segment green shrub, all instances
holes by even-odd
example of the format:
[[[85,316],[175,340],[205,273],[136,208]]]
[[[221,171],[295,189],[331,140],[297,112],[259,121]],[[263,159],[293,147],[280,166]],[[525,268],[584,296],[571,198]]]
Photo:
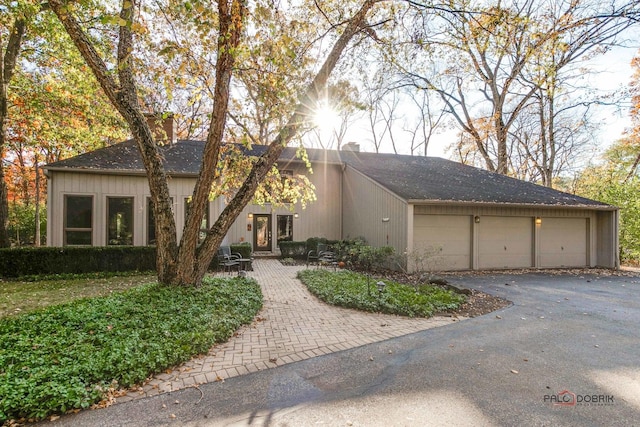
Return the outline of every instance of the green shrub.
[[[79,274],[95,272],[150,271],[155,270],[156,256],[156,247],[112,246],[106,247],[34,247],[8,248],[0,249],[0,277],[17,277],[33,275],[72,274]]]
[[[33,245],[35,242],[35,204],[23,204],[13,202],[9,204],[9,220],[7,232],[13,245],[21,246],[22,245]],[[41,203],[40,212],[40,243],[44,244],[46,240],[47,216],[45,203]]]
[[[198,354],[206,353],[213,344],[227,340],[239,326],[250,322],[263,304],[260,289],[255,280],[246,278],[216,279],[207,278],[200,288],[186,287],[180,288],[157,285],[145,285],[106,297],[80,300],[0,320],[0,422],[21,417],[41,419],[52,413],[61,413],[73,408],[86,408],[104,398],[106,390],[113,385],[127,387],[142,382],[150,375],[181,363]]]
[[[304,259],[307,254],[307,247],[306,242],[302,241],[281,241],[278,243],[281,254],[281,258],[285,258]]]
[[[423,285],[417,289],[395,282],[385,280],[386,287],[383,293],[379,294],[376,283],[379,279],[369,278],[365,275],[346,270],[336,272],[323,269],[308,269],[299,271],[298,276],[311,292],[327,303],[344,307],[373,312],[380,312],[415,317],[430,317],[435,313],[455,309],[466,300],[464,296],[435,286]]]
[[[392,261],[395,252],[394,248],[390,246],[374,247],[367,244],[365,240],[361,238],[340,241],[333,245],[334,250],[337,254],[338,259],[346,263],[351,268],[359,270],[374,271],[391,268],[395,266]]]
[[[252,252],[253,252],[251,243],[247,242],[242,242],[244,243],[238,243],[230,245],[231,251],[233,253],[239,253],[242,257],[243,258],[247,259],[251,258]]]

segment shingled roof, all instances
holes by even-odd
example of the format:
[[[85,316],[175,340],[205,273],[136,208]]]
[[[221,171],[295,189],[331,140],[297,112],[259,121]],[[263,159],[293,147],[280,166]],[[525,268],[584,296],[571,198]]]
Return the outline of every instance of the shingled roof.
[[[390,191],[409,202],[437,202],[547,206],[552,207],[577,207],[610,210],[616,207],[595,201],[441,158],[331,150],[306,149],[310,161],[344,164],[360,172]],[[143,174],[145,170],[135,142],[130,140],[54,163],[48,164],[45,168],[52,171],[63,170],[102,173]],[[199,171],[204,141],[181,140],[172,145],[160,147],[166,172],[172,175],[196,175]],[[296,161],[296,149],[288,146],[280,157],[283,162]],[[267,146],[254,146],[247,154],[259,156],[266,151]]]

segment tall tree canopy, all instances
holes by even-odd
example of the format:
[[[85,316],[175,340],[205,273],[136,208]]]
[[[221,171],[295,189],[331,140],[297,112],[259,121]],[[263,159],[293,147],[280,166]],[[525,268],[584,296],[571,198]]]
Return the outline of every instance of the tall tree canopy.
[[[634,161],[630,167],[627,177],[629,179],[636,174],[637,174],[640,163],[640,50],[632,61],[632,67],[634,71],[630,85],[630,91],[632,104],[630,112],[632,127],[628,130],[623,142],[624,144],[628,146],[637,153]]]
[[[25,34],[28,20],[33,12],[31,7],[22,7],[12,4],[2,7],[0,17],[0,144],[0,159],[4,159],[6,144],[8,108],[8,98],[9,86],[14,76],[19,55]],[[7,232],[9,215],[8,210],[8,190],[5,181],[4,163],[0,168],[0,247],[10,247],[9,237]]]
[[[49,4],[94,74],[110,101],[126,121],[137,144],[146,169],[156,221],[158,278],[161,282],[176,285],[198,285],[224,236],[241,211],[255,194],[259,184],[270,171],[285,147],[307,123],[334,68],[353,38],[369,27],[367,20],[378,0],[367,0],[351,5],[323,2],[321,11],[318,4],[302,2],[301,13],[291,14],[298,6],[259,1],[249,4],[241,0],[221,0],[217,2],[143,2],[124,0],[119,11],[108,16],[87,18],[81,4],[56,0],[52,0]],[[145,54],[161,58],[176,52],[175,60],[185,67],[185,73],[165,76],[168,87],[183,83],[188,75],[186,84],[194,86],[194,93],[210,96],[211,111],[200,172],[194,189],[181,240],[178,241],[165,172],[153,137],[144,115],[144,94],[141,88],[141,71],[136,62]],[[254,87],[260,102],[271,103],[268,97],[285,100],[281,113],[288,112],[288,119],[273,124],[273,132],[267,132],[270,147],[253,165],[242,183],[207,233],[205,240],[198,246],[200,222],[217,177],[216,173],[221,150],[228,134],[227,125],[234,86],[234,76],[243,69],[265,71],[262,87]],[[280,53],[286,50],[286,44],[269,44],[270,27],[282,25],[297,26],[299,21],[303,27],[312,26],[317,38],[305,40],[306,49],[290,51],[290,63],[295,66],[303,63],[301,55],[326,56],[320,67],[313,61],[313,75],[289,80],[275,73],[282,67]],[[100,30],[109,32],[117,41],[117,48],[110,57],[100,55],[90,34],[95,31],[96,18],[103,24]],[[165,23],[162,33],[152,32],[154,22]],[[265,41],[257,52],[251,43],[257,39]],[[162,50],[154,52],[151,44],[144,41],[156,42]],[[289,16],[284,22],[278,21],[272,14]],[[263,60],[255,60],[252,50],[263,56]],[[271,50],[275,53],[273,64],[269,63]],[[333,43],[331,50],[323,47],[328,43]]]
[[[618,35],[639,22],[640,6],[637,2],[582,0],[515,0],[477,3],[461,0],[438,8],[413,1],[402,16],[403,44],[392,38],[397,48],[388,58],[402,70],[408,82],[423,90],[435,93],[462,133],[458,149],[461,160],[501,173],[536,178],[549,186],[566,158],[575,153],[576,139],[564,138],[559,130],[569,127],[573,136],[582,121],[578,113],[574,124],[567,124],[567,111],[577,111],[577,106],[596,101],[578,97],[575,88],[586,71],[576,72],[591,56],[604,52],[619,40]]]
[[[50,162],[121,140],[127,136],[126,128],[121,118],[108,107],[108,102],[91,73],[57,19],[39,3],[25,0],[8,3],[2,10],[0,21],[0,46],[4,47],[2,103],[2,172],[3,176],[2,206],[11,201],[11,209],[32,205],[36,196],[35,182],[46,182],[36,179],[37,163]],[[98,39],[107,46],[110,40]],[[94,111],[102,111],[101,115],[95,115]]]

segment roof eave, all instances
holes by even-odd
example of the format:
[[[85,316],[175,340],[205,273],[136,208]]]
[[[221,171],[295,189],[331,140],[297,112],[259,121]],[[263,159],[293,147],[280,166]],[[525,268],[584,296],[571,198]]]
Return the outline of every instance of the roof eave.
[[[146,177],[146,171],[143,170],[109,169],[81,168],[55,167],[44,167],[45,173],[50,171],[55,172],[80,173],[105,175],[136,176],[142,176]],[[177,178],[180,177],[186,177],[190,178],[197,177],[198,174],[183,172],[166,172],[168,176]]]
[[[415,205],[441,205],[491,207],[516,207],[525,208],[548,209],[587,209],[603,211],[619,211],[618,207],[610,205],[595,205],[577,204],[573,205],[559,204],[525,203],[511,203],[471,201],[436,200],[420,199],[409,199],[407,203]]]

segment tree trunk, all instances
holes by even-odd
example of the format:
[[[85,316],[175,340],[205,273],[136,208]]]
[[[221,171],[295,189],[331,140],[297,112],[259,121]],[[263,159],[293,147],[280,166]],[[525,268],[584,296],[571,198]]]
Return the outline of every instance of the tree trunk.
[[[175,221],[171,207],[167,179],[159,152],[146,119],[140,108],[131,63],[130,54],[133,50],[133,39],[130,25],[120,25],[117,58],[118,64],[117,71],[118,82],[99,55],[89,38],[72,15],[67,12],[65,3],[61,0],[52,0],[48,4],[60,21],[90,68],[110,101],[123,117],[127,121],[144,163],[150,190],[156,225],[157,252],[156,265],[159,282],[172,284],[175,280],[178,248]],[[120,16],[121,20],[131,23],[133,18],[133,10],[138,6],[132,1],[124,1]]]
[[[35,171],[35,231],[34,244],[37,248],[41,246],[40,218],[40,178],[39,173],[38,158],[37,154],[34,155]]]
[[[14,23],[8,40],[6,49],[0,62],[0,159],[4,160],[4,155],[6,140],[6,127],[8,116],[8,87],[14,73],[17,59],[21,46],[22,40],[26,30],[26,20],[22,18],[17,18]],[[10,242],[8,231],[9,212],[8,209],[8,190],[5,181],[4,167],[0,164],[0,247],[10,247]]]
[[[208,231],[207,236],[197,252],[195,259],[195,269],[192,283],[199,284],[206,273],[208,267],[224,237],[240,213],[251,200],[260,183],[275,164],[286,147],[309,117],[313,114],[309,106],[316,105],[319,96],[326,84],[328,79],[351,39],[365,26],[367,13],[380,0],[367,0],[347,24],[343,32],[328,55],[322,67],[306,90],[295,110],[285,126],[281,129],[276,137],[267,150],[254,165],[243,185],[222,212],[214,224]]]
[[[220,31],[214,97],[215,104],[200,171],[188,212],[181,242],[177,244],[176,229],[169,196],[167,180],[158,151],[147,123],[139,107],[133,73],[130,64],[130,54],[133,50],[133,40],[130,25],[121,25],[118,46],[118,83],[114,78],[75,19],[66,11],[62,0],[50,0],[50,7],[58,17],[110,100],[127,122],[140,151],[147,173],[156,221],[158,279],[161,283],[180,286],[200,284],[214,255],[222,240],[241,211],[251,200],[259,184],[269,171],[287,145],[310,115],[309,105],[315,105],[320,89],[324,88],[328,78],[351,38],[364,27],[366,14],[380,0],[367,0],[347,25],[286,126],[280,132],[267,151],[253,167],[243,185],[208,232],[204,242],[198,248],[197,241],[201,219],[205,211],[209,193],[214,177],[225,126],[231,79],[234,62],[234,53],[239,45],[244,23],[245,6],[242,0],[222,0],[218,2]],[[120,16],[121,20],[131,24],[136,1],[124,1]]]

